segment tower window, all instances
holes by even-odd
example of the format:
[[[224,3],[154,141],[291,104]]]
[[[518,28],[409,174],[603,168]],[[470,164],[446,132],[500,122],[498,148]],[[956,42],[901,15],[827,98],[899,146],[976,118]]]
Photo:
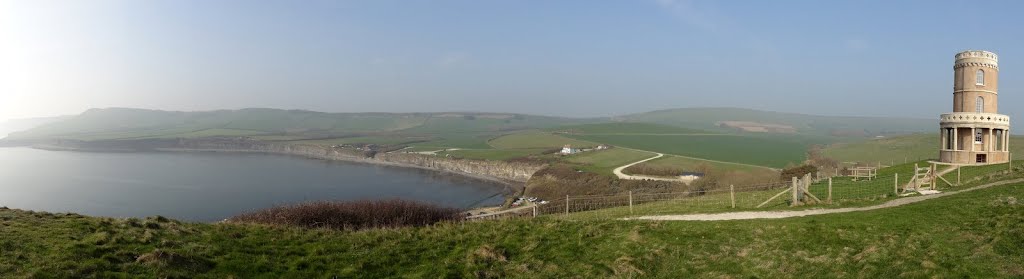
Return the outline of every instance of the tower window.
[[[976,100],[976,112],[980,113],[984,112],[984,98],[979,96]]]
[[[982,129],[975,129],[975,143],[979,144],[982,143],[983,136],[983,132]]]
[[[985,73],[984,71],[979,69],[976,73],[976,85],[985,85]]]

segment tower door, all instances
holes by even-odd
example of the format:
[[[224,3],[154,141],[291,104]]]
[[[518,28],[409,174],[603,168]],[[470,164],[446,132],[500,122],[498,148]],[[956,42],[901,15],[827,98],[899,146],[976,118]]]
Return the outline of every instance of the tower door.
[[[986,154],[977,154],[976,157],[976,163],[986,163]]]

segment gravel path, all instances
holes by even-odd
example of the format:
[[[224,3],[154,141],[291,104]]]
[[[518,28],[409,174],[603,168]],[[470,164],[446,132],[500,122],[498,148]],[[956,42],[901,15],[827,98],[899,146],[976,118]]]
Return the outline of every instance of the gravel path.
[[[625,169],[631,166],[645,162],[663,157],[665,155],[661,153],[651,152],[656,154],[656,156],[638,161],[625,165],[619,167],[614,169],[613,172],[619,179],[634,180],[654,180],[661,181],[680,182],[688,184],[693,181],[693,179],[683,178],[682,177],[676,178],[670,178],[658,177],[639,175],[629,175],[622,172]],[[650,151],[637,150],[637,151],[650,152]]]
[[[771,211],[749,212],[732,212],[726,213],[704,214],[671,215],[651,216],[644,216],[632,218],[624,218],[627,220],[657,220],[680,221],[708,221],[731,220],[762,219],[774,219],[829,214],[851,212],[866,211],[899,206],[936,198],[1002,185],[1015,183],[1024,182],[1024,179],[1009,180],[994,182],[971,188],[955,191],[944,192],[937,194],[922,196],[917,196],[897,199],[881,204],[872,206],[852,208],[822,209],[813,209],[798,211]]]

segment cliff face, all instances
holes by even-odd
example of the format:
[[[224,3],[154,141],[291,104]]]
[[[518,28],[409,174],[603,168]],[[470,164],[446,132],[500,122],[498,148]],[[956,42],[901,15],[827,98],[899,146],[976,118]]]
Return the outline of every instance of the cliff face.
[[[239,140],[226,141],[198,140],[181,139],[178,144],[179,148],[194,149],[254,151],[302,156],[319,159],[331,160],[364,161],[370,162],[375,161],[416,166],[430,169],[491,177],[518,182],[527,182],[537,170],[542,169],[545,165],[514,162],[455,159],[419,154],[397,153],[381,153],[369,155],[357,150],[310,145],[297,145]]]
[[[65,140],[52,142],[42,145],[47,147],[101,151],[191,150],[254,152],[293,155],[317,159],[380,163],[411,166],[443,171],[496,178],[498,179],[525,183],[545,165],[516,162],[490,161],[456,159],[419,154],[389,153],[367,154],[359,150],[311,145],[299,145],[265,142],[234,138],[226,139],[197,139],[151,140],[99,141],[73,141]]]

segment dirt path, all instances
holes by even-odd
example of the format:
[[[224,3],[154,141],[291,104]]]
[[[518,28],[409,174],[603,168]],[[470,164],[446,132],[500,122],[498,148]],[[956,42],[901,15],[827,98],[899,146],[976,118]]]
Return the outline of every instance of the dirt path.
[[[655,180],[662,181],[681,182],[689,184],[693,179],[675,178],[655,177],[651,176],[637,175],[631,175],[625,174],[621,171],[631,166],[652,160],[660,158],[665,154],[648,151],[638,150],[639,151],[655,153],[656,156],[631,163],[621,166],[613,170],[613,172],[619,179],[634,180]]]
[[[705,214],[646,216],[631,218],[626,218],[626,220],[656,220],[679,221],[708,221],[731,220],[762,219],[775,219],[816,215],[865,211],[894,207],[947,196],[1001,185],[1024,182],[1024,179],[1013,179],[1011,180],[999,181],[971,188],[955,191],[951,191],[938,194],[901,198],[878,205],[864,207],[850,208],[826,209],[813,209],[798,211],[773,211],[751,212],[737,212]]]

